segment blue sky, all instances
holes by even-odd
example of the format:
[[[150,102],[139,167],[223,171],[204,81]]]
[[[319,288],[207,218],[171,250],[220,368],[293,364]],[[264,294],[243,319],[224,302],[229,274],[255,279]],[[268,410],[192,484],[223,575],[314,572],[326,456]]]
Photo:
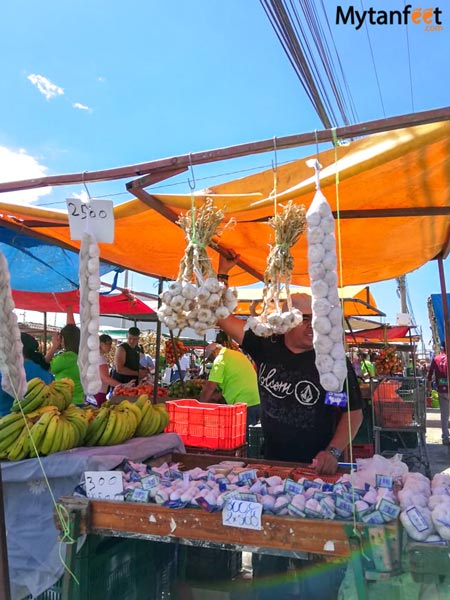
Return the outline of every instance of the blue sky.
[[[258,0],[181,0],[122,2],[115,0],[64,2],[44,0],[39,3],[20,0],[3,5],[0,26],[0,68],[4,92],[0,96],[0,178],[4,181],[49,174],[95,170],[322,128],[321,124],[282,49]],[[399,26],[368,26],[357,31],[350,25],[333,25],[337,5],[350,6],[348,1],[325,0],[334,38],[360,122],[449,105],[450,8],[444,0],[434,3],[442,9],[443,31],[425,32],[423,25]],[[439,291],[437,265],[433,262],[407,278],[416,321],[424,327],[425,342],[429,342],[426,296]],[[195,167],[197,181],[210,176],[199,187],[231,178],[241,169],[268,168],[273,157],[266,154],[224,163]],[[48,190],[34,190],[14,197],[2,195],[1,201],[29,202],[64,209],[66,197],[84,192],[80,185]],[[399,304],[393,281],[371,286],[379,305],[394,323]],[[116,203],[128,200],[124,180],[88,186],[92,196],[110,195]],[[374,0],[371,5],[378,10],[403,9],[403,0]],[[170,182],[159,189],[188,191],[186,176]],[[302,148],[278,154],[279,161],[295,158],[315,150]],[[131,280],[135,288],[153,290],[151,284],[135,274]],[[406,33],[408,33],[413,96],[411,92]],[[368,36],[372,47],[377,72],[373,67]],[[376,77],[380,84],[384,110],[380,99]],[[450,286],[450,268],[445,267]]]

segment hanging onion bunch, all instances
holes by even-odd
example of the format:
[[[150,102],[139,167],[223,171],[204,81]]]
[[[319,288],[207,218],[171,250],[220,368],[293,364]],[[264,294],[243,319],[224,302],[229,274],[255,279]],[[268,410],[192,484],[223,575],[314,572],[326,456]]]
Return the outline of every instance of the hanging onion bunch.
[[[320,382],[324,389],[331,392],[338,392],[342,390],[347,373],[347,367],[345,351],[343,343],[344,334],[342,322],[342,312],[340,300],[338,294],[338,286],[336,250],[336,242],[334,232],[335,227],[334,218],[330,207],[322,192],[318,190],[306,215],[307,224],[308,254],[308,261],[312,300],[312,313],[313,343],[316,355],[316,364],[320,377]]]
[[[208,329],[215,327],[218,320],[226,318],[233,312],[237,304],[237,291],[233,289],[228,289],[223,283],[218,281],[206,250],[224,217],[224,211],[215,208],[211,198],[206,198],[205,203],[199,208],[194,208],[185,214],[180,216],[177,222],[184,231],[188,243],[181,263],[177,280],[168,285],[168,289],[161,294],[162,304],[158,311],[158,316],[161,322],[171,330],[177,329],[181,330],[188,326],[194,329],[197,334],[204,335]],[[229,226],[229,221],[225,227]]]
[[[84,233],[81,244],[79,258],[80,304],[80,345],[78,359],[81,383],[86,394],[93,395],[101,391],[101,381],[99,371],[100,354],[99,349],[99,289],[101,284],[99,273],[99,250],[96,240],[88,233]]]
[[[15,307],[11,291],[9,269],[4,255],[0,251],[0,370],[2,377],[2,386],[3,390],[14,398],[22,399],[27,389],[27,384],[24,366],[23,347],[17,317],[14,311]]]
[[[283,334],[298,325],[302,320],[302,312],[292,306],[290,292],[291,275],[294,265],[290,249],[295,244],[306,227],[305,214],[305,209],[303,205],[297,205],[290,201],[283,210],[268,221],[275,233],[275,244],[271,247],[267,261],[267,266],[264,277],[263,304],[261,315],[257,316],[252,316],[247,320],[246,329],[251,329],[257,336],[266,337],[276,334]],[[284,286],[288,311],[283,312],[280,303],[280,295]],[[273,303],[276,308],[273,312]]]

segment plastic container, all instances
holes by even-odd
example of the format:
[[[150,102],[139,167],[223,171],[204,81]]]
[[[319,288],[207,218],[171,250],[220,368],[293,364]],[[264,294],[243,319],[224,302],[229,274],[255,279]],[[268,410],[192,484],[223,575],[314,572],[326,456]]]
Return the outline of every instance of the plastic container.
[[[179,399],[165,402],[168,410],[170,421],[165,431],[178,433],[185,445],[199,448],[220,449],[232,449],[246,444],[246,438],[247,405],[243,402],[232,405],[214,404],[210,403],[206,404],[193,399]]]
[[[400,400],[383,400],[374,403],[375,415],[376,415],[377,425],[388,428],[405,427],[412,426],[413,422],[414,404]]]

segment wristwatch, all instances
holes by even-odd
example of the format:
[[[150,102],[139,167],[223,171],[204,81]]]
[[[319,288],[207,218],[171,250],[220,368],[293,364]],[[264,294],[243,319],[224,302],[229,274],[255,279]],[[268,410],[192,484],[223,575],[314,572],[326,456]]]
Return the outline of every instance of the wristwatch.
[[[331,453],[338,461],[341,455],[341,451],[338,448],[330,446],[327,449],[327,451]]]

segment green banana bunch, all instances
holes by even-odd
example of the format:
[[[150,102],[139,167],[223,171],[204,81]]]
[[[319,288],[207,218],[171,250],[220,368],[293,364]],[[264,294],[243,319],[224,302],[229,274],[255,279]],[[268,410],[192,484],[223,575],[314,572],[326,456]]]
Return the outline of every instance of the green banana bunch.
[[[75,385],[72,379],[66,377],[54,381],[53,384],[54,388],[59,391],[58,392],[64,396],[64,405],[63,409],[71,405],[73,401],[73,394]]]
[[[54,415],[60,414],[56,407],[47,407],[52,409],[50,410],[44,411],[34,423],[31,427],[30,432],[31,439],[29,442],[30,449],[29,454],[31,458],[36,457],[37,455],[42,453],[42,446],[48,426]]]
[[[59,425],[60,415],[59,411],[52,413],[44,433],[43,438],[40,443],[40,453],[44,455],[48,455],[52,453],[52,449],[56,438],[60,439],[60,434],[58,431]]]
[[[84,409],[78,407],[73,404],[70,404],[63,413],[63,415],[72,425],[76,432],[76,446],[82,446],[86,437],[88,429],[89,423],[88,417]]]
[[[85,442],[85,446],[93,446],[97,445],[100,438],[103,434],[107,425],[110,411],[109,407],[102,406],[93,419],[89,423],[86,435]]]
[[[136,436],[141,437],[147,437],[156,434],[160,430],[162,421],[160,411],[155,409],[151,403],[148,400],[141,411],[142,415],[141,420],[136,430]]]
[[[22,400],[14,399],[12,407],[12,412],[20,412],[21,407],[24,413],[28,413],[39,408],[42,404],[42,396],[47,387],[44,381],[39,378],[32,378],[27,385],[27,390]]]
[[[30,449],[29,428],[32,423],[29,421],[28,426],[23,426],[22,430],[14,443],[10,447],[7,456],[10,461],[18,461],[23,459],[27,457]]]
[[[23,417],[21,413],[10,413],[0,419],[0,458],[6,458],[9,450],[12,445],[18,438],[25,424]]]
[[[166,405],[163,403],[158,404],[154,405],[154,409],[159,411],[161,418],[161,426],[157,433],[163,433],[170,421],[170,419],[168,411]]]
[[[119,414],[117,411],[110,409],[106,425],[104,430],[102,434],[97,441],[96,445],[103,446],[116,444],[113,437],[113,433],[115,429],[118,415]]]

